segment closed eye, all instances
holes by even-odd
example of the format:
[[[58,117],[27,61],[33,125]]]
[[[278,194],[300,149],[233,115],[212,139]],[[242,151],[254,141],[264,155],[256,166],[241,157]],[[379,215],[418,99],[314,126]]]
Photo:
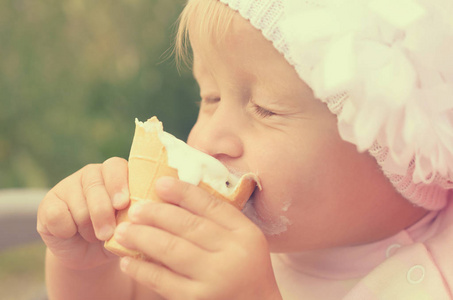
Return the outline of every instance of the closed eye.
[[[219,97],[216,97],[212,98],[202,98],[201,100],[197,101],[196,100],[196,105],[199,107],[203,106],[201,105],[206,105],[218,103],[220,100],[220,98]]]
[[[253,103],[255,113],[260,117],[263,118],[267,118],[272,116],[276,114],[275,113],[258,105],[254,104]]]
[[[214,104],[220,102],[221,98],[219,97],[209,97],[205,98],[202,98],[201,103],[206,104]]]
[[[214,112],[217,108],[221,100],[220,97],[204,97],[197,103],[199,107],[200,112],[202,112],[210,114]]]

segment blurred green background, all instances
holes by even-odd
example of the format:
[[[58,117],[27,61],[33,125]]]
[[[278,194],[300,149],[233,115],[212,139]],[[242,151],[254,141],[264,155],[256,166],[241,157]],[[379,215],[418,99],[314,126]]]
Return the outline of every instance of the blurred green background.
[[[173,57],[169,56],[176,28],[175,23],[185,1],[173,0],[2,0],[0,6],[0,188],[23,187],[51,187],[60,180],[88,163],[101,162],[112,156],[127,157],[134,130],[134,117],[143,121],[156,114],[164,124],[165,130],[185,140],[191,125],[195,122],[197,108],[195,104],[198,91],[188,69],[178,72]]]

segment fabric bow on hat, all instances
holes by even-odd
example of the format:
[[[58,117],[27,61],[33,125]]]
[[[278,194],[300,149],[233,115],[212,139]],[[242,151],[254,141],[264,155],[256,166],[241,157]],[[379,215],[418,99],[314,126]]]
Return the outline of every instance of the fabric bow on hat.
[[[316,97],[328,103],[333,96],[343,93],[348,95],[338,115],[340,133],[344,139],[353,143],[362,151],[368,150],[376,144],[388,148],[389,155],[381,164],[383,169],[394,174],[405,175],[410,164],[414,164],[412,179],[414,183],[430,184],[436,179],[439,185],[453,187],[453,1],[378,0],[308,1],[292,0],[284,2],[286,18],[281,27],[290,46],[289,53],[299,74],[312,88]]]

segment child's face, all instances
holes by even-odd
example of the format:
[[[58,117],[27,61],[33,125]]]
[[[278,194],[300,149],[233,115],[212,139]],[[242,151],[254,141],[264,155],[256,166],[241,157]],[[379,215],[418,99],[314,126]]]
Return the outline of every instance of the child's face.
[[[240,17],[236,15],[225,39],[218,44],[205,44],[191,33],[191,41],[194,54],[194,75],[200,87],[202,101],[198,119],[191,132],[188,143],[220,160],[231,169],[240,172],[256,172],[260,178],[263,190],[255,193],[245,212],[267,234],[271,250],[288,252],[368,242],[382,237],[382,216],[389,206],[383,198],[405,205],[398,197],[379,170],[374,160],[366,154],[359,154],[354,146],[340,139],[337,129],[337,119],[321,101],[315,99],[309,87],[299,78],[294,69],[261,33]]]

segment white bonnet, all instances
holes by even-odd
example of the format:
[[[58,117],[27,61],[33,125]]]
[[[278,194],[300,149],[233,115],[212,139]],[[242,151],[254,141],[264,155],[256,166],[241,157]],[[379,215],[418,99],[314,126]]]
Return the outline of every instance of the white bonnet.
[[[359,151],[367,151],[375,158],[385,174],[400,193],[415,204],[433,210],[439,209],[445,206],[448,193],[453,187],[453,1],[445,0],[219,0],[236,10],[264,35],[297,71],[299,75],[313,90],[316,97],[327,104],[330,110],[337,115],[339,132],[343,139],[356,145]]]

